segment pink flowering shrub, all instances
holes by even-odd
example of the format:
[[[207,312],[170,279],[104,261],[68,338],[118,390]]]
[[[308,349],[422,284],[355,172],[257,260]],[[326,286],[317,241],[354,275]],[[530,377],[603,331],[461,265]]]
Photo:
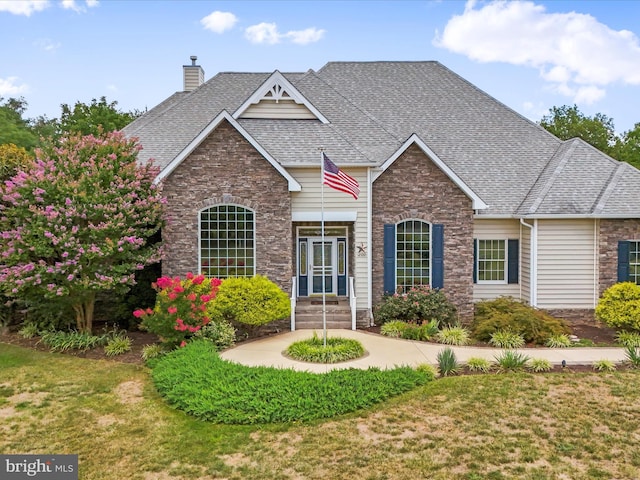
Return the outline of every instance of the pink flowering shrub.
[[[407,292],[390,295],[386,295],[374,311],[374,317],[377,324],[383,324],[389,321],[401,321],[418,324],[427,323],[435,319],[441,327],[455,324],[457,319],[456,307],[448,301],[443,291],[439,289],[432,289],[428,285],[411,287]]]
[[[215,298],[221,282],[218,278],[211,279],[189,272],[184,280],[179,277],[161,277],[152,285],[158,293],[154,309],[139,309],[133,312],[134,316],[141,320],[141,328],[158,335],[164,343],[183,346],[189,338],[210,322],[208,311],[209,305]]]

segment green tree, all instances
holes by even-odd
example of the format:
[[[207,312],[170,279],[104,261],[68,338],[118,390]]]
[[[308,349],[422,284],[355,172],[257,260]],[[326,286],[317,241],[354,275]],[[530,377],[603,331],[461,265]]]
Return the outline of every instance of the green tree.
[[[23,119],[23,115],[26,111],[27,103],[23,98],[16,99],[12,97],[5,101],[3,97],[0,97],[0,145],[7,144],[12,144],[29,150],[35,147],[38,142],[38,136],[32,131],[28,120]]]
[[[611,155],[618,160],[627,162],[637,168],[640,168],[640,123],[636,123],[633,129],[623,133],[616,143],[612,152]]]
[[[91,332],[96,294],[101,291],[126,292],[135,281],[135,272],[159,260],[160,244],[146,241],[161,228],[164,200],[158,187],[153,181],[158,170],[150,164],[137,165],[138,144],[117,131],[101,137],[73,135],[63,138],[39,151],[31,167],[0,187],[0,236],[3,240],[0,244],[0,289],[7,295],[29,302],[42,302],[42,298],[65,302],[75,310],[77,327],[80,331]]]
[[[130,112],[123,112],[117,108],[117,101],[108,102],[103,95],[99,100],[93,99],[89,105],[77,101],[73,108],[66,104],[61,105],[62,111],[58,126],[59,133],[62,135],[76,133],[83,135],[99,135],[103,132],[119,131],[143,113],[138,111]]]
[[[9,143],[0,145],[0,183],[4,183],[4,181],[9,179],[15,175],[19,170],[25,168],[32,159],[31,155],[25,148]]]
[[[613,120],[605,115],[598,113],[593,117],[588,117],[581,113],[576,105],[570,106],[566,106],[559,107],[552,107],[549,114],[544,116],[540,121],[540,125],[548,131],[563,140],[568,140],[572,138],[580,138],[606,154],[612,154],[617,140]]]

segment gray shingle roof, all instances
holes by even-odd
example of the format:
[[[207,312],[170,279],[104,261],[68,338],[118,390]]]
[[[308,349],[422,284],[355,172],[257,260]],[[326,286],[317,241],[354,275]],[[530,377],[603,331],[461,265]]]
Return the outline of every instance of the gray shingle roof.
[[[625,166],[625,175],[615,175],[620,168],[620,164],[581,141],[562,142],[538,125],[521,116],[437,62],[330,62],[317,72],[282,73],[287,79],[330,123],[308,120],[238,119],[243,128],[283,166],[318,164],[318,147],[323,146],[329,157],[339,165],[380,165],[392,156],[413,133],[417,134],[440,159],[490,207],[481,214],[530,216],[541,215],[640,215],[640,171]],[[223,110],[233,112],[268,79],[271,73],[220,73],[192,92],[175,94],[124,129],[126,134],[138,137],[144,149],[140,158],[154,158],[160,166],[165,166],[174,158]]]

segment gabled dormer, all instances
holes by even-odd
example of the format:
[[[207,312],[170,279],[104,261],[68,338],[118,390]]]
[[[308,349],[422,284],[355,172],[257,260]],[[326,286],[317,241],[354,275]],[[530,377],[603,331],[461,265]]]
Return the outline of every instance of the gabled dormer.
[[[275,119],[318,120],[324,123],[330,123],[277,69],[233,114],[234,119]]]

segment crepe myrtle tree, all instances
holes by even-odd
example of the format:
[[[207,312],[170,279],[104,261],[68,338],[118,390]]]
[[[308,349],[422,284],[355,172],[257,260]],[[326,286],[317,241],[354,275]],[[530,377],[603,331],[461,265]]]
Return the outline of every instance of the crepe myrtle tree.
[[[35,160],[3,185],[0,206],[0,286],[7,295],[31,302],[53,299],[67,303],[75,310],[77,330],[91,332],[96,293],[105,290],[125,292],[135,283],[135,271],[160,260],[160,244],[146,241],[162,227],[164,197],[154,179],[158,171],[151,163],[140,165],[135,161],[140,147],[134,139],[126,139],[122,133],[114,132],[96,136],[69,135],[37,151]]]

